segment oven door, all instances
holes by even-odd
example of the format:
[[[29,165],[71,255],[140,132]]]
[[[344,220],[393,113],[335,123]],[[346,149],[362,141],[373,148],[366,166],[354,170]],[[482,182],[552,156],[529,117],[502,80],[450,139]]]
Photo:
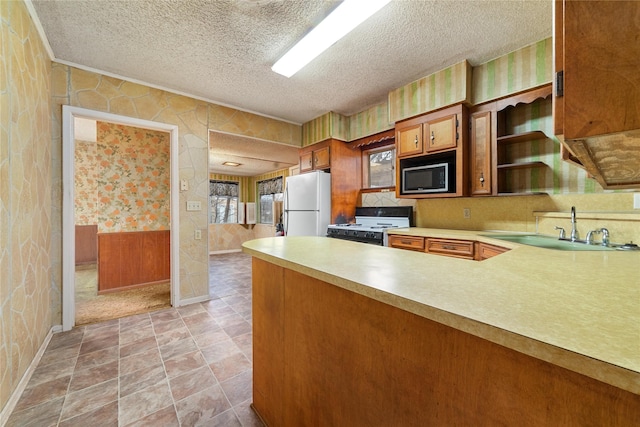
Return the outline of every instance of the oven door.
[[[329,228],[327,231],[327,237],[335,238],[339,239],[352,241],[383,246],[386,233],[378,232],[365,232],[361,231],[355,232],[342,228]]]

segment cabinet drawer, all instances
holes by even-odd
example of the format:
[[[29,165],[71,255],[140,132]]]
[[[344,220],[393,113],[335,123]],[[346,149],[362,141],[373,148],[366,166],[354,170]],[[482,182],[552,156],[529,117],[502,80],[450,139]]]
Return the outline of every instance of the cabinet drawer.
[[[480,242],[479,242],[477,246],[477,260],[484,260],[508,251],[510,249],[502,247]]]
[[[388,240],[388,246],[391,247],[411,250],[420,251],[424,251],[424,238],[422,237],[409,236],[393,235],[389,235]]]
[[[425,252],[469,259],[474,259],[474,241],[427,238]]]

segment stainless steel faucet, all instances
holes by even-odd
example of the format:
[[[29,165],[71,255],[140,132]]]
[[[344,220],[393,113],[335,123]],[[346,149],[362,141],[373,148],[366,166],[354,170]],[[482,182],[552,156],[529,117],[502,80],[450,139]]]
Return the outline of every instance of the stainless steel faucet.
[[[579,240],[579,234],[577,229],[576,226],[577,221],[576,220],[576,215],[575,206],[571,206],[571,231],[570,240],[573,242]]]
[[[596,244],[594,240],[593,239],[593,235],[596,234],[602,234],[602,239],[600,243],[600,245],[605,246],[609,246],[610,242],[609,233],[608,229],[604,228],[600,228],[600,229],[593,230],[588,232],[586,238],[585,243],[589,245]]]

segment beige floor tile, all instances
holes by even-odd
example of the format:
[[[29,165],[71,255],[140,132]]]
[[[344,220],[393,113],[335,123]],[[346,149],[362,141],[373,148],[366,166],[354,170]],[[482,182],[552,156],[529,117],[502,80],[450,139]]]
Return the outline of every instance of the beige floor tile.
[[[180,401],[176,402],[178,417],[182,425],[188,426],[201,425],[211,425],[215,416],[229,410],[231,407],[223,392],[219,385],[215,385]]]
[[[126,425],[152,414],[172,404],[173,403],[168,384],[165,380],[159,383],[124,397],[119,400],[119,420],[122,425]]]
[[[210,387],[217,382],[209,367],[205,366],[170,379],[170,386],[173,397],[175,401],[179,401]]]
[[[243,253],[211,257],[212,278],[210,292],[220,298],[175,309],[167,309],[78,327],[68,332],[54,334],[7,424],[12,427],[75,426],[186,426],[195,425],[218,426],[261,426],[260,421],[250,408],[251,398],[251,366],[252,338],[250,324],[251,284],[251,258]]]

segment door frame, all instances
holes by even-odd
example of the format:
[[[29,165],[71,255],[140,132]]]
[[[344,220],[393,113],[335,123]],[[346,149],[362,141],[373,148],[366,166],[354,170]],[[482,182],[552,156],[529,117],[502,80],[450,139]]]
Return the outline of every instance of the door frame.
[[[67,331],[75,327],[75,208],[74,204],[75,198],[74,180],[75,172],[74,158],[75,152],[75,143],[74,118],[83,118],[142,128],[170,133],[170,233],[171,305],[175,307],[180,305],[179,282],[179,240],[178,141],[178,126],[174,125],[86,109],[67,105],[63,105],[62,118],[62,129],[63,133],[62,148],[62,286],[62,331]]]

